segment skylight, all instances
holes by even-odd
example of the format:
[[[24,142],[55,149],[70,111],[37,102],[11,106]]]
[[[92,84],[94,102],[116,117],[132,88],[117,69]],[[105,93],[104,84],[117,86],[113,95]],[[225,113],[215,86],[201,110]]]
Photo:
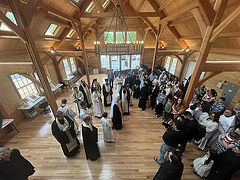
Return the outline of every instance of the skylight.
[[[93,1],[92,1],[86,9],[85,11],[88,13],[90,13],[93,9],[95,5]]]
[[[13,23],[17,25],[17,24],[16,20],[12,12],[7,11],[6,15]],[[11,29],[10,29],[3,23],[1,23],[0,30],[5,31],[11,31]]]
[[[45,35],[49,35],[52,36],[56,35],[57,31],[59,28],[59,26],[54,24],[50,24],[50,25],[45,34]]]
[[[72,28],[71,30],[68,34],[67,36],[68,38],[73,36],[74,32],[74,30]]]
[[[109,0],[105,0],[105,1],[102,5],[103,8],[105,9],[109,3],[111,1]]]

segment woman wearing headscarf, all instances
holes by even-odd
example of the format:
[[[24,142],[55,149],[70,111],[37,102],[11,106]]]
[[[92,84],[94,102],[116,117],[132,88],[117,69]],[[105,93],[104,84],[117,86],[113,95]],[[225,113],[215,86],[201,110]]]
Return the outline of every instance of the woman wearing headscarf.
[[[94,88],[94,90],[92,94],[93,109],[94,115],[95,117],[100,118],[101,118],[104,111],[103,110],[103,106],[101,96],[101,94],[99,93],[97,88]]]
[[[116,93],[115,93],[111,106],[110,116],[112,119],[113,125],[113,129],[119,130],[122,129],[122,125],[123,115],[121,106],[120,101],[120,96],[118,92]]]

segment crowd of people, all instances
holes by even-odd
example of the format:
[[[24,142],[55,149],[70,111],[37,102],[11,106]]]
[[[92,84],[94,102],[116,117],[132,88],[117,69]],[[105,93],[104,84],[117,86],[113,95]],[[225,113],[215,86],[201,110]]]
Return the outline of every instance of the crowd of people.
[[[225,98],[217,96],[217,92],[213,89],[206,89],[204,84],[197,88],[191,101],[188,105],[183,106],[183,100],[185,93],[187,87],[174,76],[166,71],[159,71],[156,75],[153,71],[149,76],[145,69],[138,71],[131,71],[124,74],[117,71],[109,71],[102,87],[96,79],[93,79],[91,90],[83,79],[80,81],[80,85],[75,85],[73,88],[72,100],[76,107],[76,112],[67,104],[67,100],[63,98],[56,114],[56,118],[52,124],[52,134],[60,144],[63,152],[65,156],[71,157],[78,153],[80,148],[80,144],[77,134],[82,130],[82,138],[87,160],[96,161],[100,156],[98,141],[98,130],[94,125],[92,118],[94,116],[99,119],[103,127],[103,137],[105,142],[111,143],[115,142],[112,129],[119,130],[123,129],[123,117],[130,114],[130,108],[133,98],[138,100],[138,107],[143,111],[149,107],[157,118],[163,119],[162,124],[166,130],[162,137],[163,141],[160,148],[159,156],[153,159],[160,167],[153,180],[160,180],[165,179],[170,180],[181,179],[184,167],[182,160],[182,156],[188,143],[193,142],[196,146],[196,150],[202,151],[208,149],[207,154],[194,160],[192,166],[194,175],[211,180],[214,179],[224,180],[229,179],[240,169],[240,102],[231,108],[227,108],[224,104]],[[1,165],[15,153],[4,147],[0,147]],[[29,170],[28,175],[34,172],[34,168],[29,162],[21,160],[28,166]],[[104,107],[110,107],[110,120],[108,117],[108,113],[104,111]],[[82,128],[80,128],[75,116],[79,116]],[[16,153],[21,157],[19,152]]]

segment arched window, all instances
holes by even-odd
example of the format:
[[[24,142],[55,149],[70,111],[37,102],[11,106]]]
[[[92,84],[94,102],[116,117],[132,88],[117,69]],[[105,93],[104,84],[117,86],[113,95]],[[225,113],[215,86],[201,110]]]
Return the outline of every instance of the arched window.
[[[38,92],[35,85],[32,81],[27,78],[24,77],[24,76],[17,74],[15,74],[10,76],[13,82],[21,97],[23,99],[34,94],[38,94]]]

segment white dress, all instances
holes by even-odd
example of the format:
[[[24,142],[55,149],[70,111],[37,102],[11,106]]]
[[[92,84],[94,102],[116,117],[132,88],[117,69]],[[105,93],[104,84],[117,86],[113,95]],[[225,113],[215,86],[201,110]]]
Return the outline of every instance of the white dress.
[[[58,110],[59,111],[63,112],[65,116],[68,116],[74,123],[74,129],[76,133],[77,134],[79,130],[79,126],[76,120],[75,121],[75,116],[77,115],[70,107],[65,105],[64,107],[63,105],[59,107]]]
[[[209,164],[205,165],[204,163],[208,158],[208,154],[206,154],[202,157],[198,158],[193,161],[193,165],[195,167],[193,167],[194,169],[200,177],[207,177],[210,172],[212,166],[214,162],[212,159]]]
[[[72,95],[72,100],[75,104],[76,106],[76,111],[79,117],[80,115],[80,109],[81,107],[80,102],[83,101],[84,101],[84,96],[82,92],[80,91],[76,92],[75,90]],[[74,102],[77,101],[76,103]]]
[[[110,120],[103,117],[102,116],[100,123],[101,121],[101,123],[103,127],[103,133],[104,141],[109,142],[114,142],[114,140],[112,130],[112,126]]]
[[[94,116],[98,117],[102,117],[103,111],[103,106],[101,98],[101,94],[99,92],[95,92],[95,90],[92,94],[93,109],[94,115]]]

